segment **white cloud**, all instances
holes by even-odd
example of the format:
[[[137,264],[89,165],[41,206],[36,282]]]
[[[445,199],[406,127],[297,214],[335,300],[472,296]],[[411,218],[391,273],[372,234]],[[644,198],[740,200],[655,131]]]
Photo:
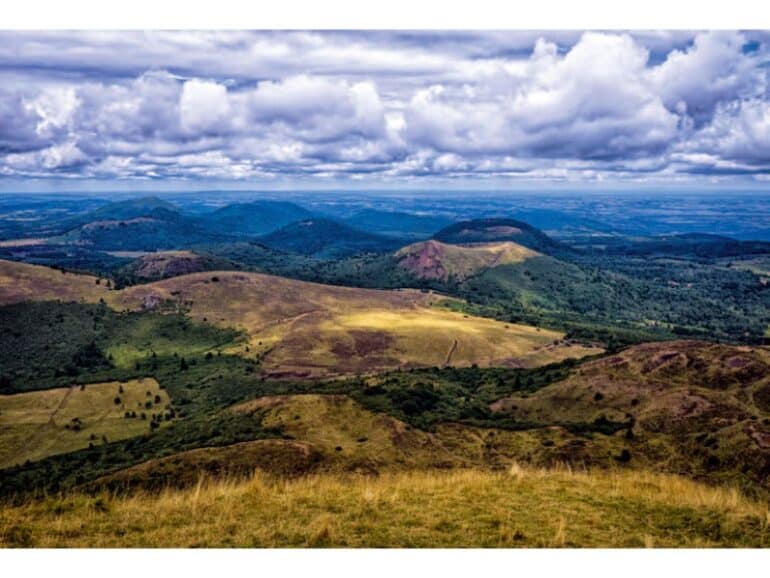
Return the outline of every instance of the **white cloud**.
[[[327,178],[488,178],[498,175],[556,179],[673,178],[715,170],[753,173],[770,169],[770,128],[767,79],[768,35],[760,32],[659,33],[493,32],[187,32],[3,32],[0,40],[0,174],[14,176],[59,176],[113,178],[221,178],[238,179],[316,176]]]
[[[752,57],[743,54],[742,49],[746,42],[745,36],[737,32],[719,31],[698,34],[689,49],[672,51],[663,63],[651,70],[650,75],[652,84],[666,106],[673,109],[682,103],[687,114],[699,121],[709,120],[718,102],[764,93],[765,88],[764,75]]]
[[[406,110],[407,133],[417,142],[441,150],[464,154],[511,154],[525,156],[601,158],[635,154],[667,145],[675,136],[678,122],[677,116],[667,109],[645,80],[647,51],[627,35],[603,34],[587,34],[564,56],[559,55],[556,45],[543,41],[538,41],[524,69],[513,74],[503,71],[489,82],[459,87],[433,86],[417,93]]]
[[[228,116],[230,108],[226,87],[215,82],[210,82],[195,79],[185,82],[182,89],[179,107],[181,126],[190,133],[216,131],[228,122]]]
[[[68,129],[71,120],[76,110],[80,104],[80,100],[77,96],[74,88],[57,88],[45,89],[43,92],[33,99],[24,101],[24,107],[27,112],[34,113],[38,118],[35,129],[36,133],[41,137],[45,138],[54,136],[60,131]]]

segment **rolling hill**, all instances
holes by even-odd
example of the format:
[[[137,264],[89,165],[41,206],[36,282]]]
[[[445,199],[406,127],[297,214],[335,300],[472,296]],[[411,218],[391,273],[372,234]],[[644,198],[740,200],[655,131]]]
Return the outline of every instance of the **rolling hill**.
[[[535,251],[548,254],[558,250],[566,250],[560,244],[538,229],[522,221],[503,218],[488,218],[455,223],[435,233],[432,239],[451,244],[488,243],[510,241]]]
[[[365,209],[344,220],[352,227],[368,232],[408,239],[428,237],[452,223],[453,220],[447,217],[408,213],[397,211],[390,211],[371,209]]]
[[[121,278],[131,279],[133,283],[163,279],[181,275],[206,271],[234,268],[233,264],[224,259],[203,255],[186,250],[178,251],[161,251],[149,253],[139,257],[121,269],[118,273]]]
[[[333,259],[363,253],[391,251],[403,244],[398,240],[357,230],[340,222],[327,219],[310,219],[291,224],[276,231],[260,238],[260,242],[271,248],[283,251],[290,252],[322,259]]]
[[[250,336],[248,352],[239,345],[238,352],[249,357],[257,356],[268,375],[306,378],[340,374],[365,373],[390,368],[441,365],[501,364],[517,366],[536,365],[597,352],[574,344],[561,342],[563,333],[464,315],[434,306],[442,300],[438,295],[412,290],[371,290],[324,285],[253,273],[216,272],[187,275],[144,285],[137,285],[112,294],[108,302],[117,308],[140,309],[150,307],[186,308],[193,319],[243,330]]]
[[[567,379],[550,385],[528,395],[513,395],[496,401],[491,408],[516,420],[532,422],[559,422],[564,424],[592,421],[626,421],[629,425],[626,453],[618,458],[630,462],[637,461],[667,470],[713,481],[729,482],[770,491],[770,348],[730,346],[694,341],[675,341],[638,345],[616,355],[585,363]]]
[[[96,302],[101,298],[106,296],[109,290],[98,278],[94,276],[68,273],[43,266],[0,260],[0,306],[27,301],[40,300],[56,300],[80,302]]]
[[[466,315],[436,306],[447,300],[437,295],[413,290],[371,290],[324,285],[253,273],[229,272],[196,273],[111,291],[91,277],[62,273],[41,267],[0,261],[0,272],[9,282],[0,286],[0,304],[54,298],[95,303],[102,299],[115,310],[187,311],[194,320],[243,330],[249,335],[249,346],[237,346],[237,353],[258,359],[268,375],[306,377],[370,372],[401,367],[502,364],[512,366],[540,365],[570,357],[581,357],[598,351],[563,341],[560,332]]]
[[[110,203],[87,213],[79,218],[83,224],[88,222],[108,220],[128,220],[143,217],[150,217],[162,220],[172,220],[180,218],[181,214],[177,206],[157,197],[150,196]]]
[[[433,240],[413,244],[398,250],[395,254],[399,266],[415,277],[421,279],[431,279],[460,281],[494,267],[518,263],[539,255],[539,253],[512,242],[478,243],[463,245],[452,245]]]
[[[310,219],[314,216],[311,212],[291,202],[281,201],[260,200],[248,203],[237,203],[228,205],[201,217],[199,221],[202,227],[211,232],[216,233],[239,236],[256,236],[268,234],[294,222]]]
[[[222,242],[232,238],[228,235],[208,232],[200,228],[195,222],[176,213],[167,213],[163,209],[159,215],[131,217],[127,219],[108,219],[91,221],[59,236],[50,238],[48,242],[58,244],[70,244],[87,247],[103,251],[153,251],[167,249],[180,249],[199,244]]]

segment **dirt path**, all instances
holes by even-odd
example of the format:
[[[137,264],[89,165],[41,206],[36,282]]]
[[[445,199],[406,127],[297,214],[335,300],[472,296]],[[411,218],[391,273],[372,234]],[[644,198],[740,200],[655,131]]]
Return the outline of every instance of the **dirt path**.
[[[456,350],[458,345],[458,342],[455,338],[452,345],[447,354],[444,364],[444,366],[448,366],[450,364],[451,360],[452,357]]]
[[[52,411],[47,422],[43,423],[38,427],[35,430],[26,442],[26,446],[30,448],[34,448],[38,446],[45,437],[49,435],[50,429],[56,425],[54,420],[57,414],[64,406],[74,390],[75,386],[70,386],[61,398],[56,406]]]
[[[256,336],[268,329],[282,325],[291,325],[312,314],[324,311],[323,309],[316,308],[298,314],[293,316],[280,318],[267,322],[250,330],[246,331],[253,336]]]

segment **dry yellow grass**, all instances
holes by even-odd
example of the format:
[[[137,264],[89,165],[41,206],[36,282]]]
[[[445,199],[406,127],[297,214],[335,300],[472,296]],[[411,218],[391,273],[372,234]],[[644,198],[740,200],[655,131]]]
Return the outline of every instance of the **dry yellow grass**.
[[[437,296],[413,290],[386,291],[340,287],[309,283],[266,275],[235,272],[193,274],[130,288],[115,294],[110,301],[116,307],[138,308],[149,297],[189,304],[191,317],[225,326],[236,326],[250,335],[250,353],[267,353],[262,367],[277,375],[316,377],[378,371],[400,367],[443,365],[512,365],[533,366],[598,352],[579,346],[561,343],[562,333],[465,315],[432,307]],[[235,351],[245,354],[245,345]]]
[[[65,273],[46,267],[0,260],[0,306],[31,300],[43,301],[48,300],[95,302],[110,293],[104,284],[96,284],[97,278],[89,275]]]
[[[244,355],[264,355],[263,366],[272,375],[296,377],[323,377],[373,372],[403,367],[444,365],[469,366],[512,365],[530,367],[599,352],[578,345],[560,342],[563,336],[560,332],[480,318],[433,307],[437,295],[413,290],[375,290],[330,286],[253,273],[229,272],[196,273],[110,292],[93,277],[61,273],[47,268],[0,261],[0,304],[29,300],[56,299],[95,302],[102,298],[114,309],[142,309],[147,303],[171,302],[189,310],[193,319],[244,330],[250,337],[248,343],[238,345],[232,352]]]
[[[674,476],[634,472],[575,472],[567,470],[535,470],[516,466],[504,474],[476,471],[392,473],[378,477],[316,475],[290,481],[273,479],[259,473],[248,481],[200,481],[195,488],[118,496],[107,494],[54,497],[0,509],[0,544],[7,546],[68,547],[548,547],[661,547],[768,546],[770,525],[767,505],[753,502],[730,489],[708,487]]]
[[[23,463],[27,460],[38,460],[51,455],[65,453],[88,447],[89,443],[98,444],[104,443],[103,436],[110,442],[150,432],[150,417],[152,413],[163,412],[169,401],[167,393],[161,389],[155,379],[147,378],[122,382],[109,382],[40,391],[0,396],[0,469]],[[139,417],[144,412],[148,419],[124,418],[125,411],[135,411]],[[144,407],[148,401],[153,406],[149,409]],[[156,403],[156,395],[161,400]],[[115,403],[117,397],[121,402]]]

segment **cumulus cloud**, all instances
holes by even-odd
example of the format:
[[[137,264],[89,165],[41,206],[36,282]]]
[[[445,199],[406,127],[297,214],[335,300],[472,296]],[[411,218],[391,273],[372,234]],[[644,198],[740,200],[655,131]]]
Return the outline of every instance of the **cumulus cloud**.
[[[381,32],[190,32],[0,32],[0,104],[0,175],[112,179],[161,178],[253,180],[283,178],[377,179],[526,177],[563,180],[634,179],[695,175],[716,172],[762,176],[770,170],[770,113],[767,82],[768,37],[762,32],[651,33],[537,32]]]
[[[684,50],[673,50],[662,64],[652,70],[650,75],[655,89],[666,106],[693,117],[700,123],[708,121],[719,103],[749,96],[758,96],[765,93],[765,72],[757,67],[756,59],[742,53],[748,41],[743,34],[725,31],[697,34],[691,46]]]
[[[219,128],[228,123],[230,108],[226,87],[215,82],[210,82],[193,79],[184,83],[181,93],[179,108],[181,126],[187,131],[194,134],[201,132],[216,132]]]
[[[465,85],[449,89],[443,86],[433,86],[417,93],[407,109],[407,129],[414,140],[430,147],[457,153],[486,154],[510,154],[528,157],[605,158],[632,156],[666,146],[676,136],[678,117],[667,109],[646,80],[647,51],[626,35],[586,34],[565,56],[559,56],[557,45],[539,40],[524,70],[502,71],[492,82],[479,85]]]

